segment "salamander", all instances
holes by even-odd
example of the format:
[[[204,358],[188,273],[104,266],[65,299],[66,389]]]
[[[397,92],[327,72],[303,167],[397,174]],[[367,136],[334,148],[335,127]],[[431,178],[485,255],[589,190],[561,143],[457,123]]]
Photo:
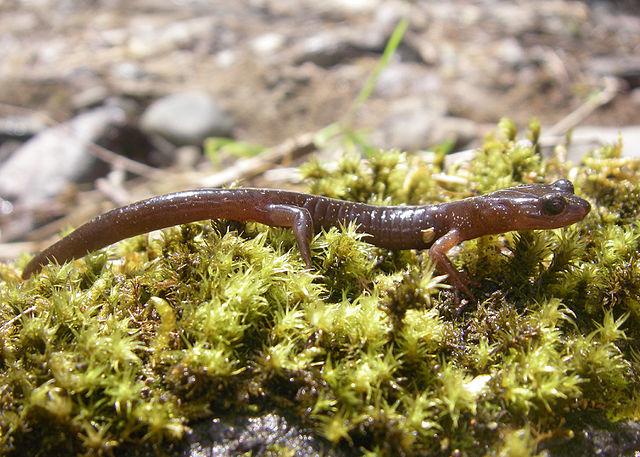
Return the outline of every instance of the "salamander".
[[[451,286],[472,297],[468,282],[447,257],[447,252],[460,242],[486,235],[521,230],[560,228],[582,220],[590,210],[590,203],[575,195],[572,183],[564,178],[549,184],[522,185],[447,203],[415,206],[377,206],[284,190],[249,188],[228,189],[206,188],[173,193],[157,196],[115,209],[94,218],[37,255],[26,266],[22,275],[25,280],[50,261],[65,262],[134,235],[185,223],[218,218],[236,221],[253,221],[272,226],[292,228],[300,253],[307,267],[312,268],[310,242],[314,233],[341,224],[356,222],[359,232],[367,234],[366,241],[380,247],[394,250],[411,249],[429,249],[429,254],[439,273],[447,275]]]

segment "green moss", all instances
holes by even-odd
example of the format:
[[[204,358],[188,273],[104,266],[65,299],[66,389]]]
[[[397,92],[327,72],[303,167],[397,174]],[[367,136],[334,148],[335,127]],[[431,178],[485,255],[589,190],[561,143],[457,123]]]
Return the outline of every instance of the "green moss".
[[[550,182],[562,176],[573,179],[577,193],[591,200],[593,210],[584,221],[566,229],[485,237],[464,243],[453,260],[477,282],[477,301],[460,311],[454,294],[423,253],[391,253],[369,245],[353,225],[331,229],[312,240],[314,271],[306,271],[290,231],[251,224],[240,226],[217,221],[191,224],[128,240],[63,266],[51,265],[26,282],[18,274],[26,258],[14,265],[0,265],[0,451],[108,454],[124,444],[147,443],[160,449],[166,441],[180,440],[191,421],[214,416],[252,414],[276,410],[292,415],[332,443],[351,446],[366,455],[429,454],[534,456],[540,437],[563,433],[566,415],[593,408],[614,419],[640,420],[640,260],[640,194],[639,161],[621,158],[619,144],[594,151],[577,167],[538,155],[539,124],[532,123],[527,134],[530,143],[518,142],[516,125],[504,119],[471,162],[451,170],[457,179],[442,179],[441,155],[415,157],[399,152],[371,152],[367,161],[352,153],[333,166],[313,161],[302,167],[312,193],[378,204],[429,203],[451,200],[520,183]],[[272,447],[272,455],[289,455],[290,450]]]

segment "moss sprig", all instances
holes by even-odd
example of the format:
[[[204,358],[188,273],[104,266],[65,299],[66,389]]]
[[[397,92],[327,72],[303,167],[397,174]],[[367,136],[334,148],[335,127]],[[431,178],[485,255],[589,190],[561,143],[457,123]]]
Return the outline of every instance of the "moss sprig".
[[[289,231],[252,224],[201,222],[131,239],[62,266],[50,265],[23,283],[14,264],[0,264],[0,454],[17,454],[40,450],[54,454],[109,455],[125,445],[147,444],[159,450],[166,442],[181,440],[192,421],[231,414],[259,414],[275,410],[291,415],[331,443],[368,455],[536,455],[545,436],[562,434],[567,415],[592,409],[615,420],[640,419],[640,236],[639,161],[621,157],[621,143],[593,151],[577,167],[539,155],[540,125],[532,122],[523,142],[514,122],[503,120],[469,164],[450,170],[455,179],[442,179],[441,158],[369,149],[367,159],[350,153],[334,165],[312,161],[302,168],[312,193],[376,204],[436,203],[522,183],[550,182],[562,176],[573,180],[577,193],[590,200],[593,210],[583,222],[566,229],[491,236],[463,243],[452,260],[478,283],[476,301],[459,311],[452,292],[424,253],[392,253],[370,246],[352,224],[320,233],[312,242],[314,272],[306,269]]]

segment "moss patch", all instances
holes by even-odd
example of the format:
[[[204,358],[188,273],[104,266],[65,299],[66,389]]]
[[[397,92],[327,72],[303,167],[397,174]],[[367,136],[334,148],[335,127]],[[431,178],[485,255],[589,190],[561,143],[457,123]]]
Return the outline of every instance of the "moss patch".
[[[530,145],[516,142],[516,127],[504,120],[471,163],[450,171],[457,179],[442,178],[439,157],[417,157],[397,152],[374,152],[366,159],[348,155],[331,170],[316,161],[302,167],[313,193],[380,204],[441,202],[520,183],[551,182],[563,176],[573,180],[578,194],[589,199],[594,208],[584,222],[562,230],[504,234],[465,242],[454,261],[478,282],[477,300],[464,310],[457,309],[455,297],[424,254],[408,252],[393,253],[370,246],[350,225],[318,235],[312,245],[315,272],[306,272],[290,232],[248,223],[240,233],[219,221],[191,224],[131,239],[67,265],[48,267],[25,283],[17,276],[24,263],[0,266],[0,451],[39,449],[44,453],[108,453],[121,445],[142,442],[157,446],[182,437],[190,421],[218,415],[248,415],[280,409],[333,442],[367,453],[404,454],[536,455],[539,440],[562,429],[565,417],[582,410],[600,410],[612,419],[640,420],[639,358],[640,324],[640,226],[640,162],[620,157],[620,144],[596,150],[577,167],[539,157],[535,143],[540,131],[534,124],[529,131]]]

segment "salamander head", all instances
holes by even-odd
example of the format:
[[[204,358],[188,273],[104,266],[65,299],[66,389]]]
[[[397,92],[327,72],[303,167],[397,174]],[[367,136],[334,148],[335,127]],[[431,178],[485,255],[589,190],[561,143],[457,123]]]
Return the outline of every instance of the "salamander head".
[[[524,185],[498,191],[484,196],[487,200],[485,208],[497,218],[504,231],[511,230],[552,229],[567,226],[582,220],[590,211],[590,204],[585,200],[575,195],[572,183],[564,178],[551,184],[544,184]]]

